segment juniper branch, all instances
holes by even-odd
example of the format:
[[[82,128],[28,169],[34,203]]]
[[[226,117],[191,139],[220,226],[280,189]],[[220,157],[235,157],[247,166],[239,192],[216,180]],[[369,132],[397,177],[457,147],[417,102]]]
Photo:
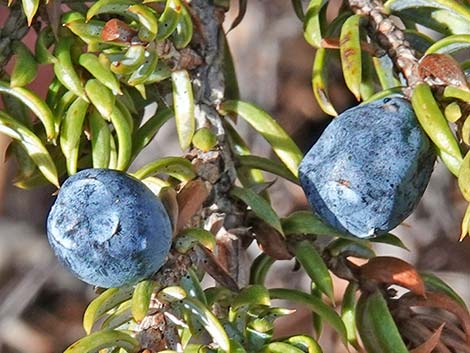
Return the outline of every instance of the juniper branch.
[[[348,0],[349,7],[357,14],[361,15],[368,19],[368,29],[371,36],[375,39],[377,44],[385,50],[392,60],[395,66],[403,75],[407,82],[407,86],[411,89],[421,82],[422,80],[418,72],[418,59],[416,53],[410,45],[405,39],[404,31],[398,27],[396,23],[385,11],[381,0]]]

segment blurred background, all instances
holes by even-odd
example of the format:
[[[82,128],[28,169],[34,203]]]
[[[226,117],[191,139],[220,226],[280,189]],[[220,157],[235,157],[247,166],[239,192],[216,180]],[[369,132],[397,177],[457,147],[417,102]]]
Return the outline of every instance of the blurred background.
[[[45,222],[53,197],[54,188],[48,186],[28,191],[15,188],[12,184],[16,166],[14,161],[0,160],[0,353],[58,353],[84,333],[81,324],[82,315],[86,306],[95,295],[92,288],[75,279],[58,265],[48,245],[45,230]],[[295,17],[289,0],[259,0],[249,2],[249,7],[243,22],[227,35],[235,62],[242,98],[257,104],[272,114],[291,135],[304,152],[309,149],[329,121],[316,105],[311,88],[311,70],[314,51],[303,39],[301,22]],[[437,162],[431,182],[417,210],[393,233],[399,236],[411,251],[398,250],[384,244],[376,248],[378,255],[395,255],[416,265],[419,270],[435,272],[450,284],[470,305],[470,239],[459,243],[460,224],[466,204],[459,194],[456,180]],[[291,183],[278,180],[271,189],[273,204],[282,216],[294,211],[308,208],[302,191]],[[180,154],[175,137],[174,125],[168,124],[159,133],[156,139],[135,163],[131,170],[159,156]],[[268,277],[268,285],[308,289],[309,281],[299,273],[293,273],[294,264],[289,261],[278,261]],[[298,313],[278,321],[277,334],[284,335],[290,332],[312,332],[311,316],[308,312],[299,308]],[[330,95],[338,111],[342,111],[356,102],[346,89],[338,66],[330,77]],[[238,127],[257,154],[269,156],[271,148],[240,121]],[[331,331],[326,330],[320,338],[325,352],[346,352]],[[44,95],[52,73],[43,71],[41,75],[32,86]],[[0,134],[0,155],[4,156],[9,140]],[[335,285],[339,301],[344,283],[336,278]],[[237,11],[235,5],[228,15],[226,23],[228,28]],[[0,22],[6,18],[7,9],[0,6]],[[252,248],[251,256],[255,255],[256,247]]]

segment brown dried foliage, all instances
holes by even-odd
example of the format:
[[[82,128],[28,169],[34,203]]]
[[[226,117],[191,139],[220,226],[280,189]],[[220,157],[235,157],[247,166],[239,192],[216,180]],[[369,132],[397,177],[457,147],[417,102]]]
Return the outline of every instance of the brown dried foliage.
[[[410,264],[398,258],[384,256],[372,258],[369,262],[360,267],[360,279],[361,283],[366,283],[372,281],[377,283],[390,285],[394,284],[406,288],[418,296],[425,296],[425,291],[424,282],[414,267]]]

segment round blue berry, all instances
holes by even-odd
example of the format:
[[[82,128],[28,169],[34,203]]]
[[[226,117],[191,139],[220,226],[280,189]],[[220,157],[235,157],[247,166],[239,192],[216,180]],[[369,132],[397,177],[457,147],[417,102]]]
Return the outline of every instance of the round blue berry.
[[[410,103],[405,99],[397,97],[389,97],[355,107],[342,113],[330,123],[313,147],[308,152],[299,166],[299,180],[310,204],[316,213],[327,223],[339,230],[361,238],[371,237],[385,233],[397,226],[411,213],[419,201],[429,181],[436,158],[434,148],[418,123]]]
[[[107,288],[133,284],[152,275],[163,265],[169,252],[172,238],[172,229],[168,215],[161,201],[139,180],[123,172],[106,169],[85,169],[66,179],[49,214],[47,222],[47,230],[49,242],[60,262],[80,279],[92,285]]]

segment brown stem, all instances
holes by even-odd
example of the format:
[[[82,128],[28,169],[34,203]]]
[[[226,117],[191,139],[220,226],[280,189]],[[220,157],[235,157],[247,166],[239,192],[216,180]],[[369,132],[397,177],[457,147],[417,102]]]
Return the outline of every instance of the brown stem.
[[[20,2],[15,2],[10,8],[10,12],[8,17],[5,23],[1,29],[0,36],[0,76],[3,76],[5,73],[4,69],[10,58],[12,54],[12,48],[11,50],[12,43],[16,40],[21,40],[25,36],[29,29],[26,22],[22,7]]]
[[[392,60],[396,68],[402,73],[408,84],[409,91],[419,83],[423,81],[418,72],[418,59],[414,50],[405,39],[404,33],[384,11],[382,1],[378,0],[348,0],[349,6],[354,12],[367,18],[369,23],[369,31],[372,37],[376,40],[377,44],[385,50]],[[404,92],[408,95],[411,92]]]
[[[241,236],[236,230],[244,228],[245,211],[238,206],[227,194],[236,179],[236,172],[232,154],[226,137],[223,119],[215,109],[224,99],[225,88],[224,65],[225,42],[222,24],[224,17],[224,9],[216,6],[206,0],[192,0],[191,9],[200,37],[200,46],[197,51],[207,65],[199,66],[194,75],[196,110],[196,118],[198,127],[210,127],[217,135],[219,143],[216,151],[203,152],[198,150],[192,152],[196,157],[193,161],[199,175],[212,184],[212,198],[213,204],[204,209],[204,227],[213,231],[216,235],[218,246],[217,256],[221,263],[240,286],[244,286],[248,276],[242,272],[245,266],[242,262],[244,251]]]
[[[235,282],[231,287],[244,286],[249,276],[243,274],[247,267],[240,261],[244,253],[242,234],[238,230],[243,228],[246,210],[241,208],[230,198],[228,193],[236,179],[236,172],[230,147],[226,138],[222,118],[215,108],[224,100],[225,83],[223,73],[225,41],[222,26],[224,12],[210,1],[204,0],[192,0],[188,8],[195,24],[195,32],[190,47],[194,54],[201,59],[190,73],[194,88],[196,128],[209,127],[217,134],[218,146],[206,152],[193,148],[186,157],[191,161],[198,176],[204,183],[210,184],[210,191],[197,215],[191,225],[205,228],[217,235],[217,261],[223,265]],[[197,248],[186,255],[172,253],[163,268],[158,271],[154,278],[161,287],[176,285],[191,266],[204,269],[208,260],[207,254]],[[161,320],[161,313],[166,309],[163,307],[155,313],[149,314],[141,325],[139,336],[144,347],[158,347],[158,343],[167,328],[165,322]]]
[[[141,347],[149,350],[149,352],[155,352],[172,347],[178,344],[177,336],[173,334],[169,338],[167,333],[174,333],[175,328],[173,324],[168,325],[164,315],[171,312],[171,306],[160,302],[155,296],[150,306],[152,308],[144,319],[135,330],[137,334],[136,338],[141,342]],[[172,251],[163,267],[155,274],[153,278],[158,284],[157,288],[163,288],[176,285],[179,285],[180,281],[187,273],[191,267],[202,268],[205,258],[195,249],[194,249],[185,254],[181,254],[175,251]]]

